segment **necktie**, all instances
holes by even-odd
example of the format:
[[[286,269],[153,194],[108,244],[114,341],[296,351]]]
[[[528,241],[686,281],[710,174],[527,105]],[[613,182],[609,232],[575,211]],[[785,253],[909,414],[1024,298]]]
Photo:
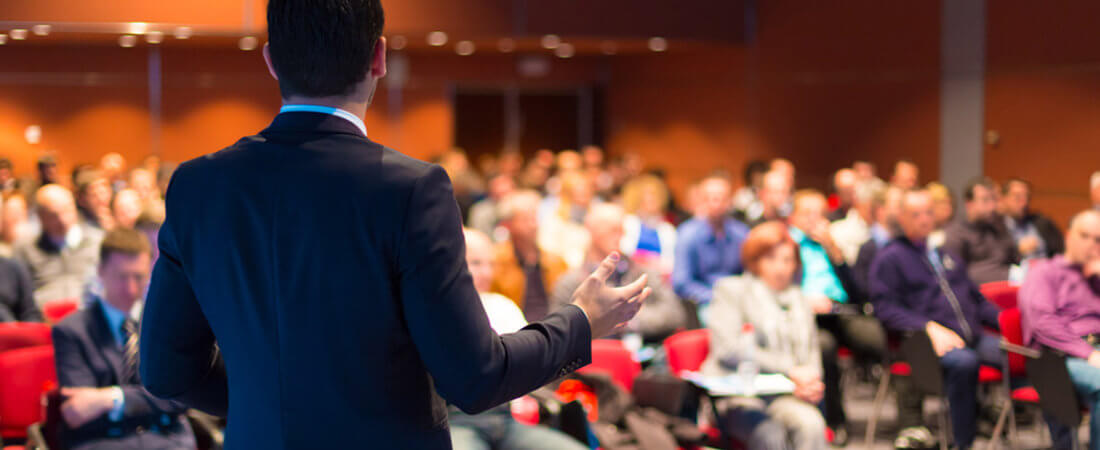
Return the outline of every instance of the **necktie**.
[[[138,364],[138,352],[139,348],[138,341],[139,335],[137,322],[132,319],[127,319],[123,324],[123,333],[126,338],[123,350],[123,368],[121,384],[130,384],[138,382],[137,376]]]

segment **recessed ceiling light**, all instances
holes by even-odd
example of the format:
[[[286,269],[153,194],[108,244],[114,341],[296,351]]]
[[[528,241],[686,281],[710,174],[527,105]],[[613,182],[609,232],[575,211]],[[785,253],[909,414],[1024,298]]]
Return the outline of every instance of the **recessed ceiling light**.
[[[668,43],[666,39],[659,37],[653,37],[648,40],[648,46],[651,51],[657,52],[661,52],[666,51],[668,47]]]
[[[542,37],[541,44],[544,48],[549,49],[556,49],[561,43],[561,38],[557,35],[553,34],[549,34]]]
[[[568,43],[561,43],[555,50],[555,55],[561,58],[570,58],[575,55],[575,49],[573,45]]]
[[[50,34],[52,26],[48,24],[39,24],[32,27],[32,31],[35,35],[40,36],[46,36]]]
[[[138,35],[144,34],[147,30],[148,24],[144,22],[130,22],[128,25],[128,33]]]
[[[251,36],[245,36],[240,39],[238,43],[238,48],[244,51],[249,51],[253,50],[257,47],[258,43],[258,38]]]
[[[476,48],[474,42],[468,40],[464,40],[458,42],[455,47],[456,53],[462,56],[467,56],[471,55],[475,52]]]
[[[3,45],[7,43],[8,35],[6,34],[0,33],[0,45]]]
[[[159,31],[150,31],[145,34],[145,39],[147,43],[152,44],[160,44],[163,40],[163,32]]]
[[[191,27],[184,26],[180,26],[175,29],[173,34],[176,39],[182,39],[180,40],[189,39],[192,35],[192,31]]]
[[[427,35],[427,41],[429,45],[438,47],[446,44],[448,40],[448,37],[446,33],[441,31],[433,31]]]
[[[498,41],[497,46],[499,51],[503,53],[510,53],[514,51],[516,47],[516,43],[514,39],[510,38],[503,38]]]
[[[388,39],[389,47],[395,50],[400,50],[404,49],[407,45],[407,38],[402,35],[394,35]]]
[[[135,46],[137,42],[137,36],[129,34],[119,36],[118,42],[121,47],[126,48],[130,48]]]
[[[13,29],[9,32],[11,39],[16,40],[22,40],[26,39],[27,33],[27,29]]]

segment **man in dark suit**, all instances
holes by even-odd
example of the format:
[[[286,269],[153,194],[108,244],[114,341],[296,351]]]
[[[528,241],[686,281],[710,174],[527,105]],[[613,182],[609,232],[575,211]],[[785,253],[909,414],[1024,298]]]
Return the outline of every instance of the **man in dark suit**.
[[[263,49],[270,70],[278,80],[285,107],[268,128],[224,150],[182,164],[173,177],[166,198],[167,215],[159,236],[159,254],[144,311],[141,342],[141,378],[151,393],[218,414],[229,412],[225,448],[301,449],[312,448],[450,448],[447,402],[471,414],[483,411],[531,391],[590,362],[591,339],[603,336],[633,317],[648,294],[645,277],[619,289],[604,285],[619,257],[613,253],[576,293],[574,303],[515,333],[498,336],[492,330],[466,266],[460,215],[449,179],[440,167],[413,159],[368,140],[361,118],[386,67],[382,9],[379,0],[271,0],[268,4],[269,45]]]
[[[141,232],[128,229],[116,229],[107,234],[102,244],[98,274],[103,286],[103,296],[94,298],[87,308],[72,314],[53,329],[57,374],[65,400],[61,406],[63,419],[61,436],[68,449],[194,449],[195,443],[191,428],[182,414],[186,408],[178,402],[155,398],[141,386],[137,371],[137,324],[130,314],[133,306],[146,287],[151,267],[149,242]]]

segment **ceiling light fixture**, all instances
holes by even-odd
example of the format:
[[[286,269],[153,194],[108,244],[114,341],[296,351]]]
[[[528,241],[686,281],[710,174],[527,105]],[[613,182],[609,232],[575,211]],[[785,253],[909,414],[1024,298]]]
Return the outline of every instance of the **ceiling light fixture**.
[[[668,43],[666,39],[659,37],[653,37],[648,40],[648,46],[651,51],[658,52],[665,52],[668,48]]]
[[[20,29],[16,28],[18,29],[13,29],[9,32],[11,39],[16,40],[22,40],[26,39],[27,35],[27,29]]]
[[[441,31],[433,31],[427,35],[427,41],[429,45],[437,47],[445,45],[448,41],[448,37],[446,33]]]
[[[35,35],[40,36],[46,36],[50,34],[52,26],[48,24],[39,24],[32,27],[32,31]]]
[[[126,48],[131,48],[135,46],[137,42],[137,36],[129,34],[119,36],[118,42],[121,47]]]
[[[250,51],[255,49],[258,45],[258,38],[251,36],[245,36],[240,39],[238,43],[239,49],[245,51]]]
[[[552,50],[557,48],[561,43],[561,38],[557,35],[553,34],[549,34],[541,37],[541,45],[546,49]]]

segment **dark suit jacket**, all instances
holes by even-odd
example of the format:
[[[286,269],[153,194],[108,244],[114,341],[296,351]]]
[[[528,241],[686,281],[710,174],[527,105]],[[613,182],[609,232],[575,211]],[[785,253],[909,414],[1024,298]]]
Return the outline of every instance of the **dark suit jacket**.
[[[26,268],[16,261],[12,259],[0,257],[0,322],[20,321],[25,322],[41,322],[43,317],[36,304],[33,297],[34,289],[30,276]]]
[[[73,313],[53,328],[52,333],[58,379],[61,387],[98,387],[121,386],[125,398],[122,419],[118,422],[111,422],[106,414],[77,429],[70,429],[62,422],[61,437],[71,448],[88,449],[195,448],[193,432],[182,415],[186,408],[181,403],[155,398],[139,384],[120,382],[123,371],[123,352],[111,331],[99,303],[94,301],[87,308]]]
[[[226,447],[275,449],[350,448],[450,448],[446,401],[475,414],[527,393],[590,362],[591,332],[583,311],[570,306],[514,334],[499,336],[493,332],[467,269],[460,216],[449,179],[441,167],[416,160],[363,138],[352,124],[338,117],[310,112],[281,113],[267,129],[226,149],[182,164],[173,177],[166,198],[167,218],[159,234],[160,257],[155,266],[142,322],[141,377],[150,392],[219,414],[229,412]],[[215,340],[224,360],[224,372],[211,364]]]
[[[870,272],[871,266],[879,251],[880,247],[874,239],[869,239],[860,247],[855,265],[851,267],[851,272],[854,284],[859,293],[859,297],[869,302],[871,289]]]

